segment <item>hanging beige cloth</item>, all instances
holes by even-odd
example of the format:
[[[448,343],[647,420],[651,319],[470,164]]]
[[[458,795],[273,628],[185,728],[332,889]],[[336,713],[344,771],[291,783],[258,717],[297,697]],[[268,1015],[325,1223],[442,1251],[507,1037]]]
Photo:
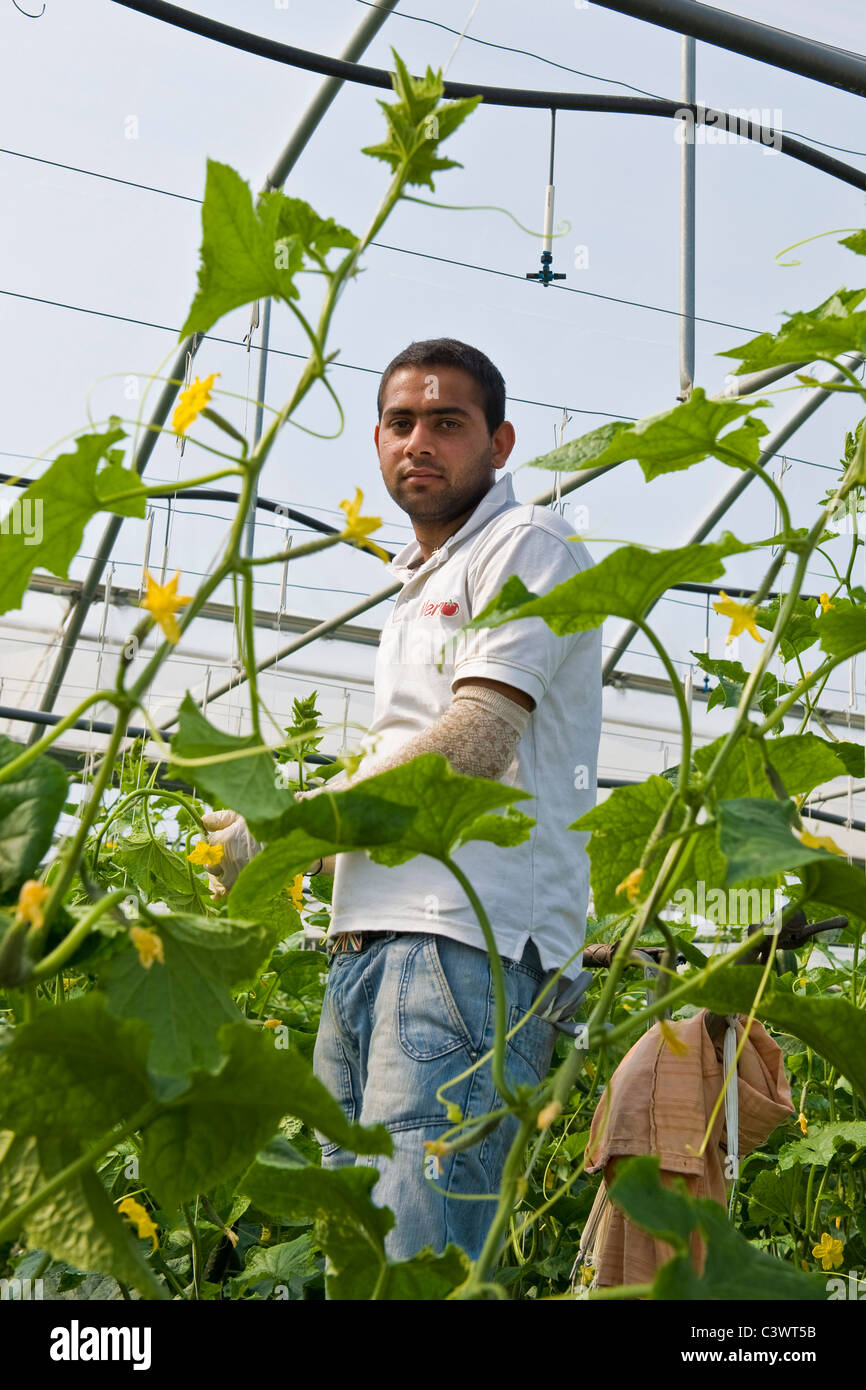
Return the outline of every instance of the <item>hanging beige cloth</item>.
[[[704,1154],[699,1154],[709,1118],[722,1089],[724,1078],[722,1042],[714,1044],[704,1025],[706,1009],[687,1019],[666,1023],[686,1050],[674,1050],[665,1040],[658,1022],[638,1040],[617,1067],[594,1114],[586,1154],[586,1173],[605,1173],[582,1236],[580,1261],[594,1269],[593,1284],[598,1287],[651,1283],[658,1268],[676,1253],[671,1246],[639,1230],[606,1198],[619,1158],[652,1153],[660,1158],[660,1182],[669,1187],[674,1176],[682,1176],[691,1196],[710,1198],[725,1206],[727,1198],[724,1162],[727,1151],[725,1104],[720,1105]],[[738,1061],[739,1151],[740,1158],[763,1144],[778,1124],[795,1113],[780,1048],[756,1019]],[[691,1238],[691,1254],[698,1273],[702,1273],[705,1254],[703,1238],[696,1231]],[[743,1033],[745,1017],[740,1015],[736,1025],[738,1045]]]

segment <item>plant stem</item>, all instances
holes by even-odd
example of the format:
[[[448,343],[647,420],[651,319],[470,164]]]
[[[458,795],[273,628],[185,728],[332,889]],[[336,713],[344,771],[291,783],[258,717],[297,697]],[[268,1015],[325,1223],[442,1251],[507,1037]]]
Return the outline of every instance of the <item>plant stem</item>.
[[[162,1109],[156,1101],[150,1101],[129,1121],[120,1129],[103,1136],[81,1155],[57,1173],[32,1196],[9,1214],[0,1224],[0,1242],[16,1235],[28,1218],[67,1184],[113,1148],[123,1139],[149,1123]]]
[[[471,882],[451,857],[447,856],[441,862],[450,870],[460,884],[470,901],[484,936],[489,958],[494,987],[495,1033],[492,1063],[492,1075],[495,1086],[507,1105],[514,1105],[514,1097],[506,1081],[505,1068],[505,1056],[507,1027],[506,1004],[506,989],[504,971],[494,934],[485,910]]]
[[[16,778],[26,767],[48,749],[56,739],[76,722],[88,708],[100,703],[116,703],[116,694],[109,689],[91,693],[39,740],[0,768],[0,784]]]
[[[76,924],[58,946],[42,959],[35,968],[30,979],[34,983],[61,971],[64,964],[87,938],[95,922],[118,902],[127,896],[127,890],[122,888],[111,891],[98,901]]]
[[[117,721],[109,739],[99,774],[92,787],[90,796],[82,811],[80,824],[72,843],[63,855],[60,873],[52,885],[52,894],[45,907],[43,926],[33,933],[33,945],[38,948],[46,936],[51,923],[61,904],[63,897],[77,870],[81,855],[93,822],[98,812],[103,794],[112,779],[114,759],[124,737],[131,709],[126,704],[118,708]]]
[[[461,1297],[467,1299],[477,1297],[482,1285],[486,1284],[488,1275],[500,1253],[500,1247],[518,1195],[523,1173],[523,1152],[535,1127],[533,1116],[524,1116],[520,1122],[517,1134],[505,1161],[498,1205],[479,1257],[474,1263],[469,1276],[461,1291]]]

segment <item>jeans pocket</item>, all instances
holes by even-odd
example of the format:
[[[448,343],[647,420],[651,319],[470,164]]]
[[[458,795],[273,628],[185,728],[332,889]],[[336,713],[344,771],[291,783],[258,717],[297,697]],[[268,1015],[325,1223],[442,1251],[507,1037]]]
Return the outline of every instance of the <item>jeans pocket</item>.
[[[459,961],[460,986],[457,993],[461,1000],[473,1001],[476,1013],[480,1008],[484,1015],[477,1028],[467,1016],[467,1004],[461,1012],[443,968],[436,936],[424,934],[411,944],[404,960],[400,979],[397,1028],[401,1047],[408,1056],[417,1061],[431,1060],[463,1048],[474,1061],[479,1046],[473,1038],[483,1038],[486,1021],[489,980],[486,953],[474,952],[481,960],[483,972],[479,968],[479,963],[468,957]],[[472,949],[443,938],[443,953],[447,954],[452,946],[459,954]],[[483,973],[483,989],[479,990]]]
[[[557,1031],[554,1025],[536,1013],[527,1014],[519,1005],[512,1005],[508,1021],[508,1032],[513,1029],[525,1018],[524,1022],[507,1044],[508,1052],[518,1058],[529,1067],[537,1083],[544,1082],[551,1066]]]

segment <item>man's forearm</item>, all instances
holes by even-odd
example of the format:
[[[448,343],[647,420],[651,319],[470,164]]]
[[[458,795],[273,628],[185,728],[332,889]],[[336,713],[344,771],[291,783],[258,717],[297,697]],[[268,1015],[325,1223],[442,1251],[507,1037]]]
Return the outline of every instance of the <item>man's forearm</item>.
[[[456,771],[467,775],[498,779],[513,761],[520,738],[532,714],[501,693],[469,684],[460,687],[447,710],[426,729],[414,735],[390,754],[366,757],[355,774],[342,785],[350,786],[401,765],[422,754],[432,752],[443,754]]]
[[[467,683],[459,688],[447,710],[426,729],[413,736],[388,755],[366,756],[353,776],[345,770],[328,781],[325,785],[296,794],[297,799],[307,799],[329,791],[343,790],[405,763],[425,753],[435,752],[445,756],[455,771],[468,775],[496,779],[504,773],[513,760],[519,740],[531,717],[531,712],[499,692]],[[333,873],[335,856],[331,856],[312,867],[311,872]]]

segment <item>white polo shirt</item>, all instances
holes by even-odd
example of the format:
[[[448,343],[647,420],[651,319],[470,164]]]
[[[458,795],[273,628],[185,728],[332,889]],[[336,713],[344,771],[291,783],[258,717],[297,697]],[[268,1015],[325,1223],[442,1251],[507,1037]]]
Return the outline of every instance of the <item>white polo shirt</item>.
[[[562,516],[543,507],[516,502],[510,474],[503,474],[489,490],[464,525],[424,563],[417,539],[408,543],[387,567],[404,583],[382,632],[376,663],[374,720],[370,728],[376,755],[388,755],[436,721],[452,703],[454,680],[474,676],[495,679],[523,690],[536,704],[511,764],[498,780],[532,793],[516,807],[536,820],[527,842],[507,849],[484,842],[467,842],[453,856],[482,899],[502,955],[519,961],[529,937],[535,941],[544,970],[564,967],[567,978],[577,975],[585,933],[588,881],[587,834],[566,828],[595,804],[597,753],[601,722],[601,628],[559,637],[539,618],[522,619],[454,638],[453,634],[486,606],[513,573],[533,592],[543,594],[593,563],[584,544],[566,539],[574,529]],[[376,864],[362,851],[337,855],[330,935],[351,931],[412,931],[441,934],[485,950],[484,937],[462,888],[444,866],[423,854],[393,869]],[[435,665],[446,643],[441,671]]]

